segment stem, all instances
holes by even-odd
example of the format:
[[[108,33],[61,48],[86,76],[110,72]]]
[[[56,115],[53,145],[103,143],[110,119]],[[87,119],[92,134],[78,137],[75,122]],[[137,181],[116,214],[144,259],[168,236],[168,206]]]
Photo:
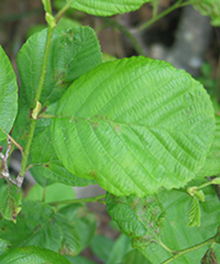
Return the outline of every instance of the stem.
[[[57,24],[58,23],[60,19],[67,10],[71,7],[71,3],[67,3],[56,15],[55,17],[56,23]]]
[[[205,246],[207,245],[215,242],[215,237],[213,237],[201,243],[196,245],[180,251],[175,255],[171,257],[162,263],[162,264],[166,264],[169,263],[174,260],[183,255],[187,253],[195,250]]]
[[[51,15],[52,13],[52,9],[50,0],[46,0],[47,2],[48,11]]]
[[[37,122],[37,119],[32,119],[28,138],[26,146],[23,155],[20,172],[16,179],[17,183],[17,186],[20,188],[23,182],[24,176],[27,169],[28,157],[29,157],[30,149],[34,134]],[[47,37],[43,62],[43,63],[40,80],[39,83],[36,94],[35,101],[35,108],[37,104],[37,102],[39,102],[45,78],[46,72],[47,63],[48,61],[51,44],[54,28],[52,28],[48,27]],[[47,1],[49,12],[52,12],[50,0],[47,0]]]
[[[181,4],[182,0],[178,0],[175,4],[165,10],[158,15],[154,17],[145,23],[144,23],[135,29],[135,31],[141,31],[147,28],[160,19],[174,10],[183,6]]]
[[[23,150],[24,150],[22,146],[17,142],[5,131],[0,127],[0,129],[3,133],[7,135],[8,139],[10,139],[10,140],[21,152],[23,155]]]
[[[97,202],[105,204],[105,203],[106,202],[101,199],[105,198],[106,194],[102,194],[104,195],[101,195],[93,197],[78,199],[71,200],[59,201],[51,202],[47,204],[51,205],[56,206],[64,204],[71,204],[80,203],[93,202]]]

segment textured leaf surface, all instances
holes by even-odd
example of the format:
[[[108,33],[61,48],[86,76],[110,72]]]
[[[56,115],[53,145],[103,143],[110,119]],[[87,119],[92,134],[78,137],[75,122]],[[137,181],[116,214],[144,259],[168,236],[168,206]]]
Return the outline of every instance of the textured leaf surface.
[[[220,173],[220,116],[216,115],[215,114],[216,122],[216,129],[214,138],[213,142],[209,151],[205,162],[203,166],[197,175],[197,178],[212,176],[216,175]]]
[[[121,231],[132,238],[132,243],[134,247],[145,247],[150,243],[155,242],[159,242],[160,240],[164,219],[164,214],[163,209],[161,205],[156,196],[146,196],[142,198],[131,196],[117,197],[113,195],[108,193],[106,199],[107,210],[112,219],[116,221],[120,227]]]
[[[0,262],[6,264],[28,264],[32,263],[39,264],[46,264],[44,263],[50,264],[54,263],[59,264],[68,264],[72,263],[63,256],[50,250],[43,248],[34,246],[30,246],[28,247],[24,247],[11,250],[9,253],[0,257]]]
[[[194,0],[190,2],[196,10],[200,12],[201,14],[206,16],[210,16],[212,20],[211,22],[213,26],[220,26],[220,5],[219,0]]]
[[[191,201],[191,197],[184,192],[175,190],[167,192],[162,192],[159,198],[167,214],[164,225],[164,230],[162,240],[162,242],[172,250],[177,251],[196,245],[212,237],[216,234],[219,223],[220,213],[219,201],[216,195],[214,188],[210,187],[204,189],[206,200],[204,203],[200,203],[201,213],[201,227],[187,227]],[[153,264],[160,264],[172,255],[160,246],[152,243],[143,250],[140,250]],[[210,246],[205,246],[192,252],[186,254],[173,261],[173,264],[184,264],[201,263],[201,260]],[[220,245],[215,244],[214,249],[218,261],[220,261]]]
[[[35,137],[32,144],[31,151],[32,162],[35,166],[31,170],[34,176],[38,174],[42,176],[51,180],[73,186],[84,186],[92,184],[96,184],[96,180],[89,180],[80,178],[71,173],[64,167],[62,163],[57,156],[55,151],[50,137],[49,129],[50,128],[46,129]]]
[[[193,196],[192,201],[189,217],[189,222],[188,226],[192,227],[194,226],[198,226],[199,228],[200,224],[200,220],[201,218],[200,207],[199,201],[195,196],[194,198]]]
[[[97,1],[91,0],[79,0],[71,1],[73,0],[69,0],[67,1],[71,3],[71,7],[72,7],[90,14],[98,16],[110,16],[116,14],[128,12],[136,10],[140,8],[140,6],[147,2],[150,2],[150,0],[95,0]]]
[[[47,205],[32,201],[27,201],[23,203],[22,210],[17,218],[17,223],[15,224],[12,222],[5,220],[4,219],[0,221],[0,237],[10,241],[12,245],[12,248],[17,247],[33,245],[40,246],[50,249],[54,251],[58,251],[61,246],[62,234],[60,226],[54,221],[54,212],[51,207]]]
[[[76,78],[100,64],[102,59],[99,44],[94,32],[91,28],[79,26],[81,27],[75,27],[70,30],[62,31],[58,29],[55,30],[51,46],[47,68],[47,76],[44,82],[43,90],[40,101],[42,105],[47,105],[52,102],[58,100],[67,88]],[[42,68],[45,46],[47,33],[46,29],[31,36],[18,53],[17,63],[18,65],[19,75],[21,79],[21,86],[24,91],[26,99],[27,99],[30,107],[34,107],[34,100],[39,82]]]
[[[53,118],[51,124],[51,135],[55,150],[59,158],[70,172],[82,178],[95,179],[103,188],[117,196],[132,194],[142,196],[155,192],[161,187],[170,188],[183,186],[194,177],[204,162],[214,136],[214,114],[210,99],[202,86],[183,71],[177,70],[168,63],[140,57],[134,57],[129,59],[125,59],[104,63],[88,73],[82,76],[72,84],[59,102],[56,113],[57,117]]]
[[[1,214],[4,219],[10,220],[16,223],[16,218],[21,209],[22,197],[22,196],[21,192],[16,192],[18,191],[16,186],[14,185],[8,186],[10,185],[3,184],[0,189],[0,208]]]
[[[17,98],[18,88],[16,80],[16,76],[11,65],[10,60],[9,60],[1,46],[0,47],[0,141],[4,140],[7,136],[3,131],[7,133],[9,133],[11,129],[17,113]]]

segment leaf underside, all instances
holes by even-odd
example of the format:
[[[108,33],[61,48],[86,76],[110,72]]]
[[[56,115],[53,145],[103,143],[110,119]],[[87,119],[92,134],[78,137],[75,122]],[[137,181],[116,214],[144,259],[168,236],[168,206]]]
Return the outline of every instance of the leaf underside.
[[[71,7],[76,8],[74,9],[80,10],[89,14],[99,16],[111,16],[111,15],[123,13],[133,11],[139,9],[141,5],[142,5],[147,2],[150,2],[150,0],[119,0],[121,1],[115,0],[100,0],[96,1],[90,0],[79,0],[71,1],[73,0],[69,0],[67,1],[71,3]]]
[[[55,151],[67,170],[80,177],[90,179],[95,179],[103,188],[117,196],[131,195],[144,196],[155,192],[162,186],[168,189],[181,187],[194,178],[204,162],[214,136],[214,112],[209,98],[202,86],[183,71],[177,70],[168,63],[141,57],[134,57],[129,59],[125,59],[104,63],[78,79],[71,85],[59,102],[56,112],[56,117],[51,120],[51,136]]]

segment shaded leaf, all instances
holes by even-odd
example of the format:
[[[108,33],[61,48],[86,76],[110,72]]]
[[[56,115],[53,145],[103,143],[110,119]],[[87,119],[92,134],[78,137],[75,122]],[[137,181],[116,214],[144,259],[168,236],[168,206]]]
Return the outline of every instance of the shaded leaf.
[[[89,212],[85,205],[81,204],[71,204],[67,206],[62,208],[59,212],[66,217],[69,221],[75,225],[77,231],[78,231],[81,242],[81,251],[88,246],[95,234],[97,223],[97,221],[93,213]]]
[[[0,189],[0,207],[1,215],[2,215],[4,219],[10,220],[16,223],[16,220],[17,216],[21,210],[22,199],[22,195],[20,191],[18,193],[18,188],[14,185],[3,184]]]
[[[111,251],[110,250],[108,261],[107,259],[106,264],[110,264],[121,263],[121,262],[123,258],[128,252],[132,250],[130,240],[130,238],[123,234],[121,234],[117,239],[114,244]]]
[[[161,237],[164,218],[164,213],[161,205],[156,196],[146,196],[142,198],[137,197],[133,196],[121,197],[116,197],[113,195],[108,193],[106,197],[106,202],[107,210],[112,219],[116,221],[120,227],[121,231],[132,238],[132,243],[133,247],[146,247],[150,243],[155,242],[159,242]]]
[[[73,264],[95,264],[94,262],[82,256],[68,257],[67,255],[67,259]]]
[[[114,242],[113,240],[102,235],[98,235],[94,236],[90,244],[91,249],[94,255],[98,257],[101,260],[105,262],[109,257],[112,247],[113,249]]]
[[[17,248],[12,250],[0,257],[0,262],[6,264],[31,264],[29,263],[43,264],[47,263],[50,264],[54,263],[59,264],[68,264],[72,263],[63,256],[50,250],[41,247],[31,246],[30,246],[28,247]]]
[[[124,59],[105,63],[92,70],[75,81],[59,101],[56,113],[57,117],[52,118],[51,127],[51,136],[56,153],[67,170],[80,177],[90,179],[96,179],[100,186],[117,196],[134,194],[138,196],[143,196],[157,192],[160,187],[170,188],[184,186],[189,180],[193,179],[203,164],[213,139],[215,126],[213,108],[210,100],[206,92],[201,85],[184,72],[176,69],[166,62],[154,60],[143,57],[134,57],[128,59]]]
[[[17,112],[17,108],[18,88],[16,78],[16,76],[14,72],[9,59],[6,55],[4,51],[0,45],[0,141],[4,140],[8,136],[3,132],[9,133],[11,129],[15,119]]]
[[[121,1],[115,0],[100,0],[96,1],[90,0],[77,0],[73,1],[71,0],[67,0],[70,4],[71,2],[71,7],[93,15],[100,16],[110,16],[116,14],[128,12],[136,10],[140,8],[140,6],[147,2],[150,2],[150,0],[119,0]]]
[[[63,31],[59,29],[55,30],[52,41],[47,68],[47,77],[44,82],[42,94],[39,102],[44,106],[57,100],[58,100],[70,84],[81,75],[93,68],[101,63],[101,53],[97,38],[92,28],[79,26],[81,27],[75,27],[70,30]],[[34,101],[41,74],[46,40],[47,31],[46,29],[31,36],[18,53],[17,61],[19,73],[21,80],[21,87],[28,102],[30,108],[34,108]]]

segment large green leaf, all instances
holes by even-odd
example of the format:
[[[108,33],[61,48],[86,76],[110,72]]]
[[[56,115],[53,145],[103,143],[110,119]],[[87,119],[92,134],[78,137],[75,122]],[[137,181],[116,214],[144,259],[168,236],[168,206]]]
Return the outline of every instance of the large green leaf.
[[[215,26],[220,26],[220,5],[219,0],[194,0],[189,3],[192,4],[194,8],[198,11],[203,15],[208,16],[210,16],[212,20],[211,21],[212,25]]]
[[[166,62],[154,60],[143,57],[134,57],[129,59],[125,59],[104,63],[78,79],[71,85],[59,102],[56,113],[56,117],[52,118],[51,127],[51,136],[56,153],[67,169],[74,174],[82,178],[95,179],[103,188],[117,196],[132,195],[143,196],[156,192],[162,186],[169,189],[176,187],[184,186],[189,180],[193,179],[203,164],[213,139],[215,126],[214,113],[211,102],[206,92],[200,84],[194,80],[186,72],[178,70]]]
[[[213,142],[209,151],[205,162],[203,166],[197,175],[197,178],[212,176],[216,175],[220,173],[220,116],[218,115],[216,115],[216,129],[214,138]]]
[[[116,14],[128,12],[136,10],[140,8],[140,6],[147,2],[149,2],[152,0],[95,0],[97,1],[89,0],[77,0],[73,1],[71,0],[67,0],[70,4],[71,2],[71,7],[75,8],[93,15],[100,16],[110,16]]]
[[[25,247],[13,249],[9,253],[4,255],[0,257],[0,262],[6,264],[28,264],[32,263],[37,264],[68,264],[72,263],[63,256],[57,253],[47,249],[39,247],[33,246],[28,246],[30,247]]]
[[[0,256],[3,255],[3,254],[8,252],[11,246],[10,242],[6,240],[2,239],[0,239]]]
[[[87,26],[85,27],[79,26],[81,27],[75,27],[70,30],[64,30],[56,29],[53,36],[46,72],[47,76],[44,81],[43,89],[40,101],[42,105],[47,105],[52,102],[58,100],[70,84],[77,78],[94,67],[100,64],[102,59],[100,49],[97,38],[93,30]],[[34,101],[41,74],[47,33],[46,29],[31,36],[18,53],[17,63],[18,65],[19,75],[21,79],[21,87],[24,91],[29,107],[34,107]]]
[[[78,177],[71,173],[64,167],[62,163],[58,158],[54,149],[50,136],[49,127],[42,132],[35,136],[31,148],[31,152],[32,162],[34,166],[31,170],[34,176],[38,174],[48,179],[58,182],[73,186],[84,186],[92,184],[96,184],[96,181],[94,180],[83,179]]]
[[[201,213],[201,227],[188,227],[191,200],[192,198],[185,192],[180,190],[164,191],[159,196],[161,202],[167,214],[165,221],[162,242],[172,250],[177,251],[191,247],[200,243],[212,237],[217,233],[217,229],[219,225],[220,211],[219,201],[214,189],[212,186],[204,188],[206,200],[204,203],[200,203]],[[152,243],[144,249],[139,249],[145,257],[155,264],[159,264],[173,255],[159,245]],[[210,244],[188,253],[171,262],[174,264],[184,264],[201,263],[201,260],[210,246]],[[216,254],[216,258],[220,261],[220,245],[215,243],[214,250]]]
[[[162,234],[161,230],[163,226],[164,218],[164,214],[163,209],[161,204],[156,196],[147,196],[140,198],[135,196],[117,197],[113,195],[108,193],[106,196],[106,200],[107,210],[112,219],[116,221],[120,227],[121,231],[132,238],[132,243],[134,247],[139,247],[143,246],[145,247],[150,243],[160,242],[160,238]]]
[[[135,249],[136,250],[133,250],[126,254],[123,259],[121,263],[122,264],[134,264],[138,263],[145,264],[152,264],[152,262],[148,261],[139,251]]]
[[[16,76],[11,65],[10,60],[9,60],[1,46],[0,47],[0,141],[4,140],[8,136],[3,132],[9,133],[11,129],[15,119],[17,112],[17,98],[18,88],[16,80]]]

